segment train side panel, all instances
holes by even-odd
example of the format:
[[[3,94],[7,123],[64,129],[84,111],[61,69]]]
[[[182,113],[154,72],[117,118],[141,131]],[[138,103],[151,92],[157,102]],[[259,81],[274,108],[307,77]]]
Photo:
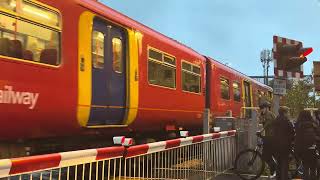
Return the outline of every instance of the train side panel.
[[[143,43],[142,52],[143,52],[139,58],[139,105],[137,119],[133,126],[136,131],[154,131],[175,130],[180,127],[191,129],[199,129],[202,125],[202,119],[205,102],[205,98],[203,90],[205,86],[205,59],[201,56],[191,51],[187,52],[177,47],[173,46],[162,39],[158,39],[147,33],[143,36]],[[176,83],[175,87],[164,87],[160,85],[152,84],[151,77],[151,69],[148,53],[151,49],[167,54],[175,58],[176,62]],[[201,87],[200,92],[196,93],[183,91],[182,86],[182,62],[189,62],[200,67]]]
[[[221,64],[209,58],[207,59],[208,67],[208,74],[210,74],[208,80],[210,85],[206,87],[210,86],[207,92],[210,97],[210,109],[214,117],[223,116],[227,116],[240,117],[240,110],[242,106],[243,102],[242,97],[241,99],[242,90],[239,85],[241,85],[241,76],[228,70],[228,68],[223,67]],[[238,88],[233,88],[234,83],[238,84]],[[225,89],[227,86],[222,86],[228,84],[228,91]],[[237,94],[237,96],[234,95]]]

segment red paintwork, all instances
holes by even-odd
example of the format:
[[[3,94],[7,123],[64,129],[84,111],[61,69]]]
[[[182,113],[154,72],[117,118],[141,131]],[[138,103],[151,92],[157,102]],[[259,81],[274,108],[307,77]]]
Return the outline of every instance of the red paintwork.
[[[62,13],[63,22],[62,45],[62,55],[63,63],[60,68],[41,67],[41,66],[23,62],[14,61],[2,58],[0,62],[1,71],[0,72],[0,88],[2,89],[4,85],[8,85],[13,86],[14,90],[40,93],[37,105],[33,110],[31,110],[22,105],[14,105],[0,104],[0,110],[1,128],[0,135],[1,139],[8,139],[46,137],[60,135],[66,135],[72,133],[77,133],[80,129],[76,121],[74,121],[76,112],[77,92],[77,85],[74,83],[77,82],[77,53],[69,53],[77,51],[77,32],[78,28],[74,24],[68,22],[74,22],[78,20],[77,14],[81,12],[76,8],[71,11],[76,15],[72,17],[70,10],[71,1],[41,1],[59,9]]]
[[[175,140],[170,140],[166,141],[166,144],[165,149],[174,148],[175,147],[179,147],[180,146],[181,140],[179,139],[173,139]]]
[[[123,146],[119,146],[121,147],[111,147],[101,148],[97,149],[97,153],[96,160],[109,159],[117,157],[119,157],[123,156],[125,151],[125,147]]]
[[[58,68],[53,68],[22,62],[14,61],[3,58],[0,61],[0,89],[5,85],[13,86],[14,90],[41,93],[35,109],[31,110],[21,105],[12,105],[0,104],[0,113],[1,125],[0,140],[15,139],[19,139],[42,138],[62,136],[76,136],[88,134],[93,134],[97,131],[102,132],[111,132],[108,129],[91,130],[79,127],[76,116],[78,89],[78,24],[80,14],[85,11],[91,11],[109,20],[127,27],[139,30],[143,35],[142,52],[139,58],[139,108],[136,121],[129,127],[137,132],[154,131],[164,131],[167,126],[181,127],[188,129],[200,129],[202,126],[202,118],[205,105],[205,95],[182,92],[181,81],[181,61],[182,59],[192,62],[198,62],[201,66],[201,76],[202,90],[206,85],[206,62],[214,64],[213,74],[209,81],[212,85],[212,90],[210,93],[212,98],[211,109],[215,115],[224,115],[227,110],[232,110],[235,116],[239,116],[241,107],[244,102],[238,103],[231,101],[224,101],[220,99],[220,87],[219,76],[221,75],[240,82],[248,77],[215,61],[208,61],[204,56],[185,46],[109,8],[98,2],[91,0],[69,0],[65,1],[61,0],[38,0],[41,2],[60,10],[62,17],[62,65]],[[148,45],[172,55],[176,57],[177,67],[177,86],[175,90],[149,85],[147,79],[147,51]],[[258,85],[254,87],[260,87],[266,90],[265,86]]]
[[[57,167],[59,166],[61,160],[61,156],[58,152],[54,154],[42,155],[29,157],[17,158],[11,160],[11,168],[9,174],[17,174],[25,172],[30,172],[40,170]]]
[[[188,49],[188,51],[172,45],[166,39],[156,40],[153,36],[145,35],[143,41],[143,52],[140,58],[139,65],[139,109],[136,122],[133,125],[137,131],[152,131],[162,129],[164,129],[167,124],[186,127],[187,128],[197,127],[202,121],[202,114],[205,103],[205,96],[202,94],[195,94],[184,92],[182,92],[181,77],[181,73],[176,74],[177,79],[176,84],[177,85],[176,90],[149,85],[148,81],[147,66],[148,64],[147,59],[147,45],[151,46],[175,56],[177,63],[177,72],[181,72],[181,60],[201,61],[202,80],[204,76],[205,66],[205,58]],[[202,87],[205,87],[204,81],[202,81]],[[186,112],[188,111],[194,111],[192,112]]]
[[[128,148],[127,149],[126,157],[128,158],[143,154],[146,154],[147,153],[149,149],[149,145],[147,144],[142,144],[144,145],[140,145],[132,146]]]
[[[204,140],[204,136],[200,135],[198,136],[196,136],[192,137],[192,143],[202,142]]]

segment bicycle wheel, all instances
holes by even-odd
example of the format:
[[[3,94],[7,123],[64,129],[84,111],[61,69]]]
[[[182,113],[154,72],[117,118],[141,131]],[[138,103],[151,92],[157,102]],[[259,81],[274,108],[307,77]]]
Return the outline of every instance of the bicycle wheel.
[[[289,178],[293,179],[294,178],[302,178],[303,174],[303,170],[302,161],[300,160],[299,159],[296,155],[291,152],[289,155],[289,167],[288,172]]]
[[[248,149],[239,153],[236,157],[234,167],[235,172],[241,179],[248,180],[254,180],[260,177],[264,171],[265,165],[264,160],[263,162],[261,153],[252,149]]]

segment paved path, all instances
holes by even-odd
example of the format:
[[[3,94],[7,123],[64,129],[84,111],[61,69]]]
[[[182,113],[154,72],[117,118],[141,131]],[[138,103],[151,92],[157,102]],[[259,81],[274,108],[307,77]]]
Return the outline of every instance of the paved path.
[[[214,178],[213,180],[242,180],[240,178],[235,175],[229,174],[223,174],[225,175],[221,175],[219,176]],[[269,178],[259,178],[259,180],[269,180]]]

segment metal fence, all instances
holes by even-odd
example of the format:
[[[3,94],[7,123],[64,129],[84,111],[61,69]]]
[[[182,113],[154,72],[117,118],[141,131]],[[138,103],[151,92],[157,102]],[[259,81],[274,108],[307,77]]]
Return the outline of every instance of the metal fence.
[[[243,117],[235,120],[235,124],[234,129],[236,129],[237,133],[236,137],[237,143],[237,152],[250,148],[254,148],[257,144],[257,140],[256,133],[257,131],[261,130],[262,127],[259,126],[258,117],[258,112],[256,107],[250,107],[248,108],[244,108],[242,109],[243,111],[250,110],[250,117]]]
[[[231,168],[236,154],[236,146],[235,131],[223,132],[184,138],[134,146],[126,148],[124,147],[113,147],[61,153],[47,155],[13,159],[0,160],[0,175],[3,179],[26,180],[30,179],[51,180],[74,180],[79,179],[92,180],[105,179],[109,180],[142,179],[209,179]]]

